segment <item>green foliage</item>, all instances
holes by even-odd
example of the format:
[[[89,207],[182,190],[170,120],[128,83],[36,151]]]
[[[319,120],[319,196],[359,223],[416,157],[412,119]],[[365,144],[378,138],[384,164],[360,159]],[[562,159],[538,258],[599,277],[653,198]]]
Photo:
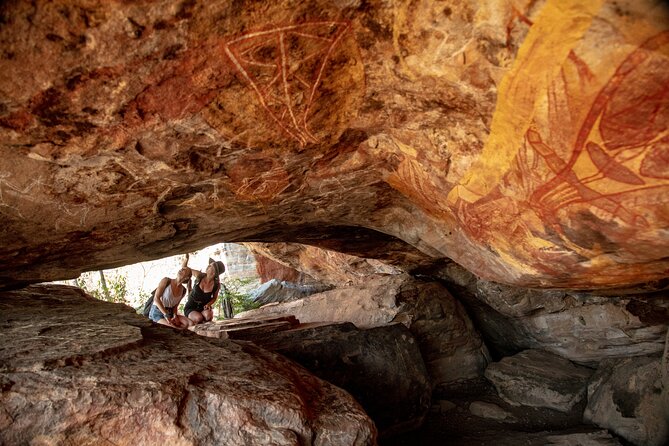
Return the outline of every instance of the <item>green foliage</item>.
[[[221,290],[219,293],[219,298],[218,302],[219,308],[219,314],[218,318],[221,319],[224,317],[224,311],[223,307],[225,303],[224,300],[228,299],[232,307],[233,313],[232,315],[245,311],[257,308],[261,305],[260,304],[252,301],[249,296],[249,294],[246,290],[249,284],[253,282],[254,278],[233,278],[235,279],[225,278],[222,282]]]
[[[136,312],[140,314],[142,314],[144,307],[144,306],[146,302],[151,296],[150,292],[140,289],[139,292],[139,306],[135,308]]]
[[[117,275],[113,277],[109,278],[104,277],[102,272],[96,286],[91,286],[92,277],[88,277],[88,281],[83,277],[76,278],[76,282],[79,287],[90,295],[100,300],[119,303],[128,303],[126,298],[127,292],[127,288],[126,277],[122,275]]]

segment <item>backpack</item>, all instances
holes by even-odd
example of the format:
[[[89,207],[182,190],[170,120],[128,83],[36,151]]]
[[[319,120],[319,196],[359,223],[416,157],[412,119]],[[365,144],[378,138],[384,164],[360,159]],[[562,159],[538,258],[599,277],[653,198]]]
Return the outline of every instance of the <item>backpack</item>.
[[[156,290],[155,288],[151,293],[150,297],[148,299],[145,303],[142,310],[142,314],[146,317],[148,317],[150,312]]]
[[[150,312],[154,297],[157,288],[153,290],[152,289],[150,296],[145,303],[142,310],[142,313],[145,317],[149,317]],[[169,280],[169,276],[165,278]]]

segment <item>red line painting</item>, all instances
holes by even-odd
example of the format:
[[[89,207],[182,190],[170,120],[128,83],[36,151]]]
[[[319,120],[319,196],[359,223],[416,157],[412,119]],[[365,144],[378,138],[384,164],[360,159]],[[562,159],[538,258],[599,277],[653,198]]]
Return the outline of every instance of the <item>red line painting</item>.
[[[309,129],[308,122],[318,87],[325,73],[326,65],[336,45],[349,27],[348,22],[321,21],[291,25],[251,32],[226,42],[225,51],[235,67],[248,83],[255,93],[261,105],[280,128],[302,146],[319,141]]]
[[[587,64],[571,54],[562,73],[548,86],[545,116],[539,113],[526,132],[513,166],[487,195],[472,204],[459,199],[452,210],[460,224],[472,239],[513,256],[520,262],[552,275],[559,273],[569,275],[579,262],[606,254],[614,248],[631,259],[648,257],[656,240],[659,256],[667,242],[653,239],[654,229],[666,227],[660,204],[665,204],[669,186],[669,72],[667,68],[669,45],[669,31],[664,31],[648,39],[626,56],[581,112],[582,103],[578,99],[589,93],[594,77]],[[633,237],[642,233],[649,239],[641,242]],[[630,270],[629,274],[638,274],[639,270]]]
[[[529,143],[545,160],[555,176],[535,190],[530,200],[533,205],[543,211],[544,217],[549,217],[559,209],[575,202],[587,202],[611,214],[632,225],[649,226],[642,214],[625,208],[616,197],[619,191],[631,192],[645,188],[655,188],[657,184],[648,184],[644,177],[667,178],[669,172],[668,157],[659,154],[666,150],[667,133],[669,129],[669,73],[666,69],[666,57],[658,54],[657,50],[669,43],[669,31],[665,31],[649,39],[625,59],[594,100],[577,136],[571,155],[567,161],[562,161],[552,148],[543,142],[538,132],[532,129],[528,130],[526,136]],[[591,162],[597,169],[597,174],[581,179],[573,169],[581,156],[588,156]],[[616,185],[615,190],[598,191],[595,185],[605,179]],[[625,165],[641,156],[641,168],[638,173]],[[601,145],[590,139],[598,133],[601,139]]]

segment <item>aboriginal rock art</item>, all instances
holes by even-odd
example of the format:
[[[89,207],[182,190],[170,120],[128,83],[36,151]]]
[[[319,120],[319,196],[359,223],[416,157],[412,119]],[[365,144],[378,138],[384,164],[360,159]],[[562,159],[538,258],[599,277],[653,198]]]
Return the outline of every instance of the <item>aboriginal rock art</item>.
[[[651,211],[669,195],[669,72],[666,68],[669,61],[669,31],[664,31],[648,39],[624,58],[607,82],[594,97],[589,107],[579,121],[569,93],[569,82],[584,85],[592,80],[592,75],[584,62],[571,53],[562,72],[548,87],[546,126],[533,120],[516,155],[514,163],[496,187],[472,204],[458,198],[455,208],[459,220],[468,230],[471,238],[495,245],[494,232],[499,226],[507,228],[506,237],[511,245],[524,239],[536,238],[541,233],[551,234],[552,245],[546,242],[525,246],[529,254],[536,248],[555,253],[567,248],[588,259],[624,242],[626,232],[649,230],[658,225],[657,216]],[[569,79],[564,70],[577,74]],[[630,246],[631,251],[645,248]],[[569,225],[578,225],[577,232]]]
[[[243,158],[231,166],[229,182],[228,186],[235,194],[239,199],[249,201],[257,201],[263,203],[269,203],[290,186],[291,182],[291,177],[279,160],[268,158],[258,158],[251,156]]]
[[[235,67],[254,92],[259,102],[279,128],[301,145],[317,142],[317,138],[311,131],[308,124],[310,113],[316,93],[333,50],[349,26],[346,22],[324,21],[298,24],[251,32],[228,41],[225,46],[225,51]]]
[[[657,50],[669,45],[669,30],[650,39],[627,57],[595,99],[580,129],[570,157],[565,161],[559,157],[551,147],[543,142],[540,133],[533,129],[529,129],[525,137],[534,150],[542,156],[550,169],[555,175],[551,180],[539,186],[530,197],[530,203],[547,218],[555,214],[557,210],[573,203],[584,202],[629,225],[644,227],[649,225],[641,212],[625,204],[625,199],[630,193],[645,190],[647,195],[669,190],[669,155],[669,73],[666,69],[668,58]],[[578,170],[577,164],[584,166]]]

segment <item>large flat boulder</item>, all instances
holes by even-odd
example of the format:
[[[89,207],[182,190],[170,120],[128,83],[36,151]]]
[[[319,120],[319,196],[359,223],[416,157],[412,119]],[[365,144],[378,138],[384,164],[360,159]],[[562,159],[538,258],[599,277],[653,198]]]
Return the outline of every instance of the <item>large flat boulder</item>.
[[[16,444],[217,445],[221,444],[252,445],[264,444],[371,445],[376,444],[376,428],[357,402],[346,392],[318,378],[286,358],[251,345],[241,345],[225,340],[206,340],[190,332],[179,332],[152,323],[124,305],[99,302],[71,286],[39,285],[0,294],[0,326],[2,330],[0,349],[0,444]]]
[[[527,350],[510,357],[505,357],[501,361],[488,365],[484,376],[494,384],[500,397],[512,405],[519,405],[550,408],[566,413],[585,400],[587,384],[593,371],[584,367],[578,366],[563,358],[548,352],[537,350]]]

